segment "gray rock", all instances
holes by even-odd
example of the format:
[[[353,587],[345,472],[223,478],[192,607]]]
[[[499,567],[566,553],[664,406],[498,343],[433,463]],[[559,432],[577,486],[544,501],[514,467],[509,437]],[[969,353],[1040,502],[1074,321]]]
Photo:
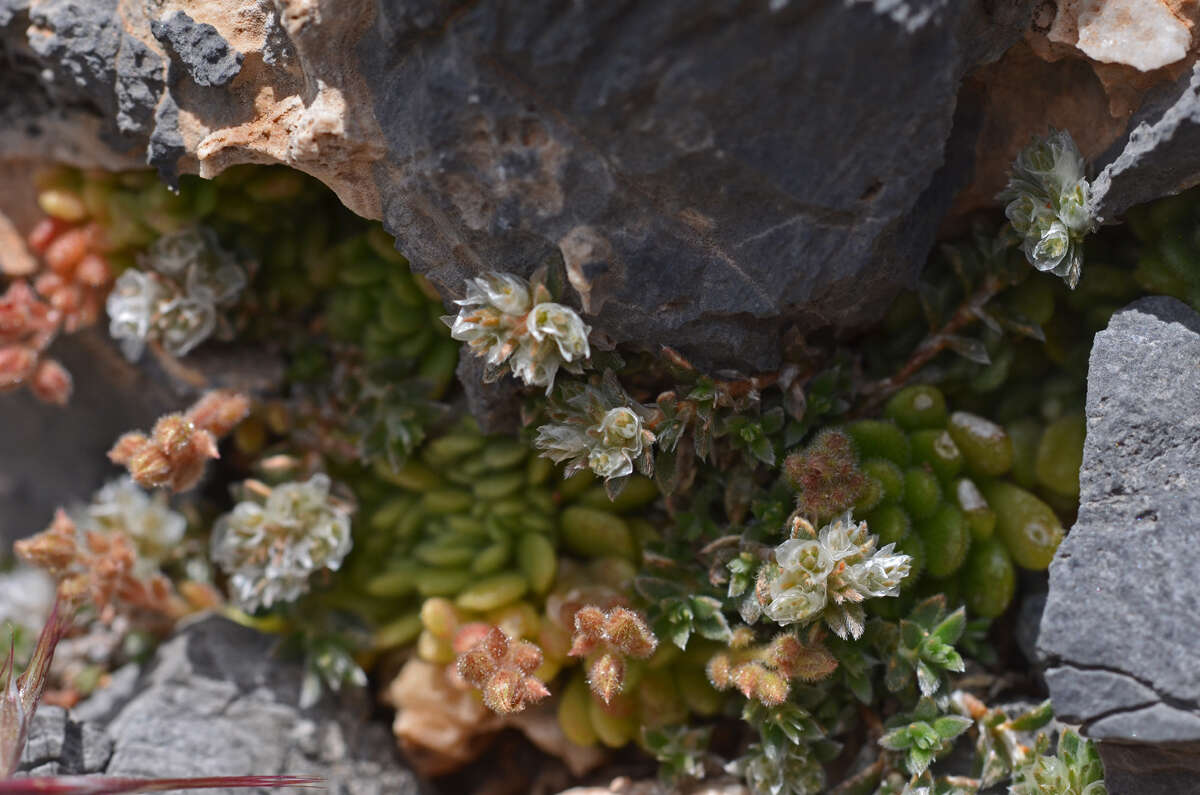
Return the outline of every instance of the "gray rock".
[[[370,720],[370,702],[363,691],[348,691],[325,697],[310,710],[296,707],[303,673],[301,666],[275,657],[275,640],[221,618],[209,617],[194,621],[161,647],[132,688],[124,686],[116,699],[125,701],[114,712],[111,707],[84,711],[100,720],[80,723],[59,708],[45,707],[37,713],[20,769],[34,775],[97,773],[113,776],[177,777],[260,774],[316,775],[325,778],[328,792],[338,795],[416,795],[426,788],[398,757],[395,742],[383,723]],[[218,795],[233,795],[246,790],[211,790]]]
[[[498,3],[458,5],[384,1],[359,50],[393,168],[380,186],[385,224],[408,258],[448,295],[460,296],[465,278],[496,267],[528,274],[547,258],[562,257],[591,322],[616,341],[671,345],[705,367],[767,368],[777,363],[777,339],[785,315],[796,317],[804,329],[831,324],[844,329],[875,320],[897,288],[912,281],[953,192],[969,177],[970,155],[945,170],[961,78],[971,67],[1000,55],[1028,17],[1029,4],[918,1],[902,3],[693,3],[573,4],[536,0],[502,8]]]
[[[521,426],[519,409],[522,387],[511,375],[506,375],[494,382],[485,383],[483,379],[485,368],[484,360],[470,355],[460,355],[456,374],[463,387],[467,408],[485,433],[515,433]]]
[[[1150,688],[1126,674],[1100,669],[1082,669],[1065,665],[1048,669],[1045,674],[1046,681],[1054,696],[1053,702],[1056,716],[1067,723],[1088,723],[1115,710],[1128,710],[1157,703],[1160,697]]]
[[[1176,81],[1159,89],[1149,96],[1131,120],[1127,138],[1113,147],[1101,160],[1107,163],[1094,182],[1091,202],[1095,214],[1108,221],[1116,220],[1131,206],[1180,191],[1200,183],[1200,62]]]
[[[393,739],[384,724],[370,721],[370,701],[362,691],[347,691],[326,697],[309,711],[296,707],[303,673],[300,665],[278,659],[273,652],[276,640],[218,617],[209,617],[192,624],[162,646],[141,679],[138,691],[107,727],[115,747],[106,771],[109,775],[172,776],[271,774],[319,775],[327,779],[329,792],[345,795],[402,795],[421,791],[415,775],[400,762]]]
[[[144,134],[149,132],[154,118],[154,110],[165,84],[165,64],[163,58],[140,41],[126,33],[122,36],[120,49],[117,57],[115,89],[117,102],[116,123],[119,130],[127,134]]]
[[[115,95],[112,89],[115,82],[115,67],[122,33],[116,12],[117,0],[45,0],[30,6],[29,13],[33,26],[29,33],[29,45],[58,81],[74,88],[76,95],[93,98],[106,113],[115,110]]]
[[[150,26],[153,35],[183,67],[190,78],[198,85],[204,87],[222,86],[230,82],[240,72],[244,55],[232,48],[212,24],[198,23],[183,11],[176,11],[163,19],[151,21]]]
[[[91,774],[103,772],[112,754],[113,742],[100,726],[77,721],[61,707],[41,706],[31,722],[29,735],[17,770],[33,775],[66,775]]]
[[[1200,755],[1187,756],[1188,744],[1200,743],[1200,637],[1194,630],[1200,605],[1200,586],[1194,574],[1200,567],[1200,481],[1195,476],[1196,452],[1200,447],[1200,419],[1194,407],[1200,384],[1200,316],[1175,299],[1155,297],[1140,300],[1113,316],[1108,328],[1096,336],[1090,360],[1087,402],[1087,432],[1081,476],[1081,502],[1078,521],[1059,549],[1050,568],[1050,588],[1037,643],[1051,665],[1046,677],[1056,708],[1067,718],[1083,722],[1085,733],[1102,740],[1100,748],[1110,779],[1138,782],[1133,789],[1110,785],[1110,792],[1181,792],[1176,775],[1185,770],[1193,786],[1200,769]]]

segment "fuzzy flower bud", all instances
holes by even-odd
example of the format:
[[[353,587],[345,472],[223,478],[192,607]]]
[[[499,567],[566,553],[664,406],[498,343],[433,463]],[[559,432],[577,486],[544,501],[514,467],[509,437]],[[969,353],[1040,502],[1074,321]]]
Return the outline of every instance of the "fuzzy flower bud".
[[[211,547],[212,559],[230,575],[230,585],[236,604],[248,611],[295,599],[308,590],[311,575],[319,570],[337,570],[352,544],[350,529],[350,507],[330,495],[331,482],[325,474],[316,474],[306,482],[282,484],[270,490],[264,504],[251,500],[243,501],[216,522]]]
[[[591,690],[607,704],[622,690],[625,673],[625,662],[620,656],[610,653],[604,653],[589,666],[588,673],[588,683]]]
[[[625,672],[625,657],[644,659],[650,656],[657,647],[658,641],[642,617],[628,608],[617,606],[605,612],[592,605],[586,605],[575,612],[575,632],[568,656],[585,656],[600,652],[589,664],[589,684],[593,692],[607,704],[622,690]]]
[[[803,451],[793,453],[785,459],[783,467],[785,478],[797,492],[797,510],[800,515],[818,522],[824,522],[850,508],[868,486],[867,477],[858,469],[854,447],[850,437],[840,430],[830,429],[821,432]]]
[[[456,664],[457,673],[465,682],[481,691],[485,706],[499,714],[510,714],[521,711],[529,704],[542,699],[550,694],[544,683],[531,675],[541,665],[543,656],[540,648],[527,641],[512,641],[499,627],[491,627],[470,649],[460,654]]]
[[[135,481],[146,488],[168,487],[177,492],[188,490],[198,484],[208,460],[219,457],[216,438],[227,433],[249,412],[249,400],[243,396],[225,389],[205,394],[186,414],[170,414],[159,419],[149,437],[139,432],[128,433],[119,438],[107,455],[114,463],[126,466]]]

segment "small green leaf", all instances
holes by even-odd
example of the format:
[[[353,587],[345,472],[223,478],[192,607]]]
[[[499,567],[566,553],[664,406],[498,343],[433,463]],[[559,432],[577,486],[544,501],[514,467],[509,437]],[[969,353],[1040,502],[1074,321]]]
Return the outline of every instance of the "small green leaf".
[[[933,723],[933,728],[942,740],[947,741],[957,737],[965,731],[972,725],[973,721],[963,716],[955,715],[948,715],[936,719]]]

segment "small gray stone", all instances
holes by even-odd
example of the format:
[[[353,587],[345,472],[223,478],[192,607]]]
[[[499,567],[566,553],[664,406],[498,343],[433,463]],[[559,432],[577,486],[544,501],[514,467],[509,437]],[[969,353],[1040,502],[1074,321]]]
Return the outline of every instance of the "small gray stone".
[[[1200,636],[1195,630],[1200,608],[1200,545],[1200,479],[1195,475],[1200,426],[1195,397],[1200,393],[1200,316],[1174,298],[1143,298],[1113,316],[1107,329],[1095,336],[1088,374],[1087,429],[1081,473],[1081,501],[1078,520],[1058,550],[1049,570],[1050,587],[1037,643],[1052,667],[1046,677],[1056,709],[1069,718],[1084,721],[1084,733],[1102,740],[1099,747],[1109,773],[1138,785],[1128,789],[1110,785],[1110,792],[1171,793],[1194,790],[1200,759],[1178,751],[1200,740]],[[1190,790],[1171,788],[1190,776]]]
[[[60,707],[45,706],[38,709],[31,723],[28,738],[21,757],[20,766],[24,768],[34,768],[47,762],[59,760],[62,755],[65,742],[66,728],[68,722],[66,710]]]
[[[163,19],[151,21],[151,33],[182,66],[188,75],[198,85],[204,87],[222,86],[230,82],[240,71],[244,55],[233,49],[213,25],[197,22],[183,11],[177,11]]]
[[[510,374],[487,384],[482,380],[485,369],[485,360],[476,357],[464,346],[460,355],[456,371],[457,378],[462,385],[468,409],[485,433],[515,433],[521,426],[519,413],[521,386]]]

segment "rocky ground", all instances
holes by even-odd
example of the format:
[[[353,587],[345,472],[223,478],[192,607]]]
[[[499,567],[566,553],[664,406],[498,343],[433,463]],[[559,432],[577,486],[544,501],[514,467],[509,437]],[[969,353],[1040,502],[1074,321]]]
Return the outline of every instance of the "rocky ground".
[[[465,277],[504,263],[535,265],[560,256],[602,341],[676,347],[705,367],[750,370],[772,367],[784,322],[847,333],[874,320],[898,288],[909,283],[939,234],[989,204],[1015,151],[1048,123],[1074,129],[1095,170],[1093,211],[1114,222],[1130,207],[1200,182],[1200,72],[1191,35],[1197,10],[1183,3],[904,2],[712,4],[700,15],[685,3],[604,4],[404,2],[198,2],[181,9],[134,0],[0,0],[0,162],[55,160],[91,166],[154,165],[169,180],[181,172],[211,175],[238,162],[284,162],[321,178],[357,213],[382,219],[414,266],[452,297]],[[1091,353],[1080,518],[1056,556],[1036,645],[1057,712],[1099,741],[1112,792],[1178,793],[1193,787],[1200,734],[1196,543],[1200,318],[1177,301],[1147,298],[1115,316]],[[253,772],[319,773],[345,794],[422,792],[363,701],[351,697],[306,713],[293,708],[300,673],[270,658],[267,639],[209,618],[186,629],[120,687],[73,714],[44,708],[24,760],[29,771],[176,775]],[[81,338],[58,354],[86,385],[67,414],[19,394],[0,397],[0,527],[11,536],[35,531],[63,498],[84,497],[107,476],[101,453],[119,433],[187,400]],[[512,401],[472,392],[474,405],[500,425],[512,420]],[[0,198],[0,218],[20,229],[30,210],[17,190]],[[1111,20],[1121,6],[1136,7],[1144,25],[1131,32]]]

